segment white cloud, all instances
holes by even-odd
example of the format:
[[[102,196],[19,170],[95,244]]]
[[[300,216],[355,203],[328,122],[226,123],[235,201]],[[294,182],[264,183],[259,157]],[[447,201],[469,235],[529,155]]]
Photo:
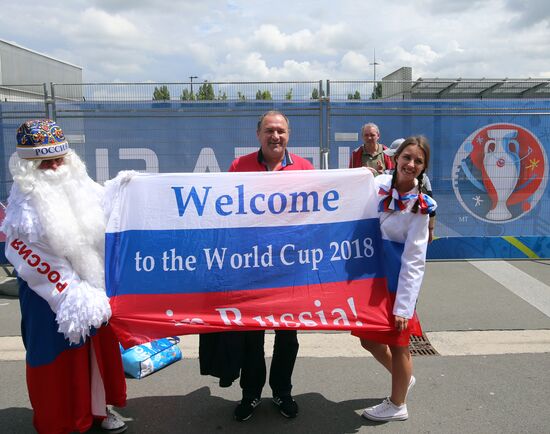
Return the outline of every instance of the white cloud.
[[[259,52],[253,52],[241,58],[228,55],[224,63],[220,66],[219,75],[222,81],[303,81],[316,80],[311,77],[319,77],[324,75],[326,71],[317,63],[311,63],[307,61],[302,62],[291,59],[284,60],[281,64],[275,65],[269,65]]]
[[[529,2],[522,0],[505,0],[506,7],[515,14],[513,23],[516,28],[528,27],[534,24],[543,23],[546,27],[550,26],[550,3],[546,0],[529,0]]]
[[[473,10],[477,11],[485,6],[488,7],[498,2],[491,0],[425,0],[423,2],[429,11],[436,15],[444,15],[465,13]]]
[[[338,49],[349,45],[353,38],[349,37],[348,32],[343,24],[331,25],[322,26],[318,31],[314,32],[306,28],[300,30],[289,34],[282,32],[276,25],[270,24],[261,24],[254,32],[248,43],[250,47],[267,53],[273,51],[277,53],[286,52],[305,52],[321,54],[336,54]],[[241,44],[243,48],[247,45],[244,39]],[[358,46],[354,42],[353,46]]]
[[[398,63],[406,65],[411,65],[424,66],[428,65],[436,60],[440,57],[430,46],[422,44],[414,46],[411,50],[406,50],[402,47],[396,47],[392,50],[390,52],[398,59]]]
[[[381,77],[402,66],[412,66],[414,77],[539,77],[548,75],[547,54],[550,47],[550,3],[545,0],[397,0],[377,3],[375,9],[370,2],[319,0],[313,3],[279,0],[276,13],[268,13],[264,3],[250,0],[204,0],[200,2],[161,0],[154,2],[142,0],[77,0],[61,2],[52,0],[27,0],[26,8],[34,12],[27,15],[24,24],[12,18],[21,16],[20,6],[14,2],[3,4],[0,19],[1,37],[29,48],[83,66],[85,80],[108,81],[182,81],[191,74],[211,80],[354,80],[372,77],[373,50],[377,55],[377,76]],[[48,31],[28,31],[46,28],[43,16],[47,18]]]
[[[83,12],[77,24],[80,28],[80,35],[85,35],[96,40],[98,36],[103,40],[116,45],[122,44],[125,45],[133,45],[131,41],[139,42],[142,34],[134,24],[127,18],[120,15],[111,15],[101,10],[90,8]]]
[[[363,75],[371,68],[369,60],[365,55],[358,53],[354,51],[349,51],[345,53],[340,62],[342,69],[350,73],[350,76],[359,76]]]

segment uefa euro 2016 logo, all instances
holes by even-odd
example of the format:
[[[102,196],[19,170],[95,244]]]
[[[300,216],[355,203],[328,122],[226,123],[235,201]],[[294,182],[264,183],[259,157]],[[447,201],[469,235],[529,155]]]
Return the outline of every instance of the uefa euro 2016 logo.
[[[537,138],[533,133],[521,126],[507,123],[487,125],[473,132],[462,144],[455,156],[452,177],[454,193],[464,209],[478,219],[492,223],[503,223],[518,219],[534,208],[545,190],[548,174],[548,165],[544,149]]]

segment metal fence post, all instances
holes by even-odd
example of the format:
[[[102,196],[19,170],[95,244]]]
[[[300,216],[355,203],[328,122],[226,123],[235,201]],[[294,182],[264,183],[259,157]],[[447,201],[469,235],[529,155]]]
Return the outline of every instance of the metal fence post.
[[[323,153],[322,160],[326,165],[325,169],[329,169],[330,138],[330,110],[331,112],[330,103],[330,80],[326,79],[326,96],[321,96],[320,99],[323,105],[324,109],[325,122],[324,141],[325,148]]]
[[[52,120],[55,121],[56,121],[57,114],[56,112],[55,93],[55,84],[52,82],[50,82],[51,93],[51,97],[50,102],[52,108],[51,110],[52,116]]]
[[[45,118],[49,118],[49,104],[48,95],[47,84],[43,82],[44,105],[45,113]]]
[[[318,89],[319,113],[319,156],[320,160],[319,163],[321,169],[327,169],[326,160],[325,155],[326,151],[324,131],[324,121],[325,115],[324,111],[323,98],[322,80],[319,80],[318,85]]]

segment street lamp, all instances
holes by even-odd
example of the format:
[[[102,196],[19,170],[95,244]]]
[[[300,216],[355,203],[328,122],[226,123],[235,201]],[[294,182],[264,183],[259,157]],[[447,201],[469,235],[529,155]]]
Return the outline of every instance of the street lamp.
[[[190,80],[190,92],[192,96],[193,94],[193,79],[195,79],[199,77],[197,76],[189,76]]]

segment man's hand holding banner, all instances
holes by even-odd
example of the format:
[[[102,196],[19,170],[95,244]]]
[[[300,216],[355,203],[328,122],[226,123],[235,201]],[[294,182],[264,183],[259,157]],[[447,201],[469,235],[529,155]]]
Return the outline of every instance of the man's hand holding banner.
[[[306,330],[392,330],[392,305],[386,286],[385,269],[377,210],[378,203],[372,175],[364,169],[315,171],[179,174],[122,174],[107,184],[106,202],[110,204],[106,241],[106,282],[113,313],[111,322],[124,346],[146,342],[158,337],[205,332],[272,328]]]

